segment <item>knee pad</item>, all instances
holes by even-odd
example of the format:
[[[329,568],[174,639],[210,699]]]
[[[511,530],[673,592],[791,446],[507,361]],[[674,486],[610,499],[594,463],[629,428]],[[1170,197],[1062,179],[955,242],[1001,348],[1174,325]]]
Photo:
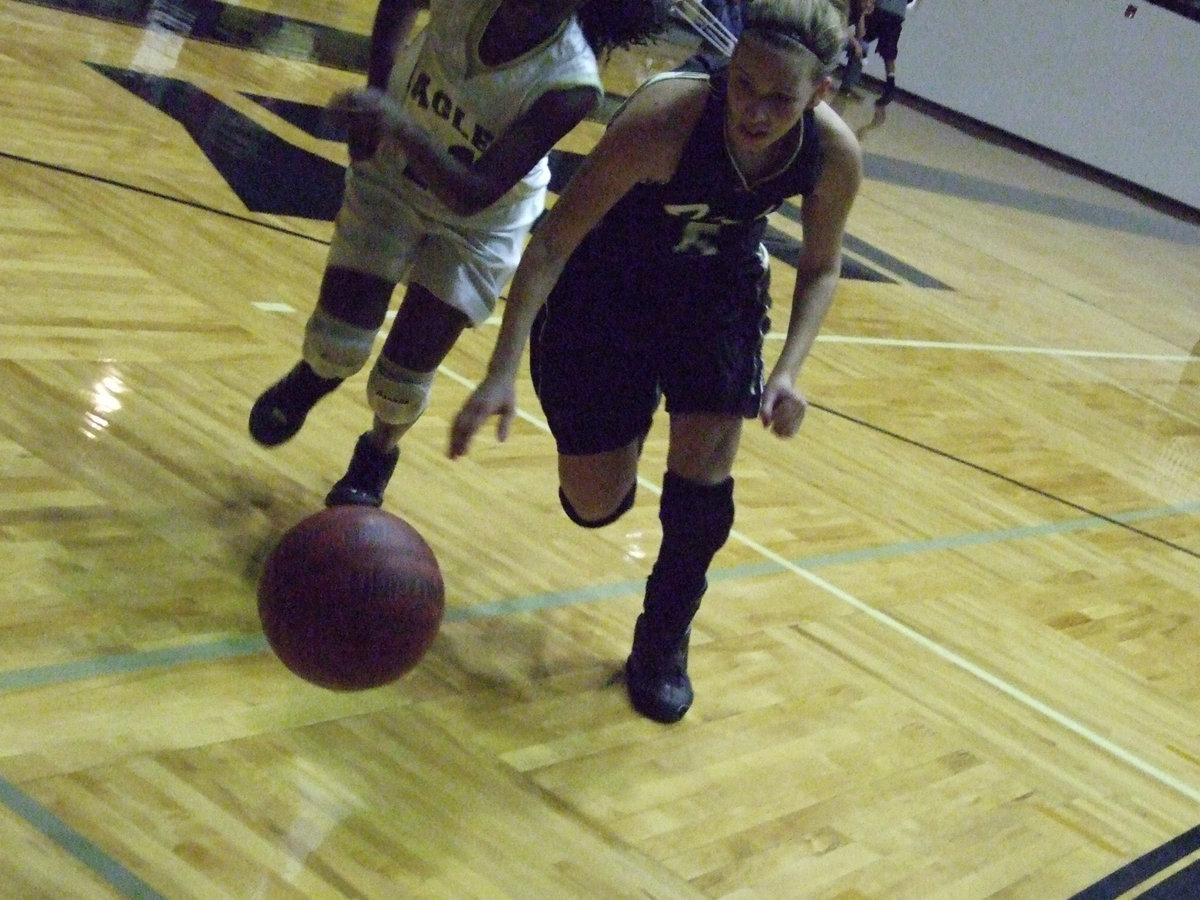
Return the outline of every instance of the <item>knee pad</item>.
[[[418,372],[402,367],[381,355],[373,367],[368,379],[368,403],[375,414],[384,422],[390,425],[410,425],[416,422],[428,405],[435,372]]]
[[[565,513],[572,522],[584,528],[599,528],[613,523],[632,507],[635,501],[637,485],[635,481],[627,494],[612,513],[598,520],[589,520],[582,518],[560,487],[559,492],[559,499]]]
[[[337,319],[318,306],[306,324],[302,353],[303,358],[320,377],[346,379],[361,370],[370,357],[375,341],[376,329],[363,328]]]

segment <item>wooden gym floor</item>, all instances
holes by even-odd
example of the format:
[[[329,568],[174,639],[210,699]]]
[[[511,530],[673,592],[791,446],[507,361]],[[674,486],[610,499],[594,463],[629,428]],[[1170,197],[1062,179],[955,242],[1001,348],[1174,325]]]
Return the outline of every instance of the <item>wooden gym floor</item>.
[[[785,443],[749,427],[738,463],[736,532],[718,557],[692,645],[696,706],[680,725],[665,728],[634,716],[611,676],[623,659],[658,535],[655,501],[666,449],[660,422],[647,444],[637,508],[598,534],[571,527],[556,505],[553,448],[527,381],[518,433],[501,446],[488,431],[468,460],[446,460],[447,424],[483,369],[495,323],[466,335],[445,364],[429,412],[408,439],[386,506],[418,527],[437,551],[448,587],[448,618],[428,658],[395,686],[335,695],[297,681],[265,649],[254,610],[257,569],[276,537],[319,505],[369,420],[361,377],[320,406],[296,440],[271,452],[252,444],[244,425],[253,397],[293,363],[322,267],[345,154],[316,111],[336,89],[359,83],[373,6],[289,0],[0,3],[0,844],[4,898],[793,898],[806,900],[1195,898],[1200,868],[1200,226],[1180,215],[903,98],[879,114],[870,91],[838,104],[865,144],[867,177],[848,229],[845,280],[801,383],[814,405],[800,436]],[[771,220],[777,328],[785,323],[798,225],[787,207]],[[667,44],[616,57],[605,74],[615,95],[689,49]],[[554,157],[560,176],[602,129],[589,122]]]

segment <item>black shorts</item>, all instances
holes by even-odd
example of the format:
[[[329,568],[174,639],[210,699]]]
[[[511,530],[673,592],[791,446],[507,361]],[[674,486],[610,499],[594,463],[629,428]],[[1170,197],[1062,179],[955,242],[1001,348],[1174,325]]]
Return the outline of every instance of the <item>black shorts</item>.
[[[624,447],[647,432],[661,399],[665,397],[667,414],[708,412],[753,418],[758,414],[763,388],[762,340],[769,326],[769,304],[762,262],[756,257],[717,275],[700,267],[686,272],[648,267],[641,274],[628,268],[571,260],[536,320],[531,335],[531,371],[535,389],[561,455],[580,455],[606,452]]]
[[[881,10],[876,10],[866,17],[864,40],[868,42],[878,40],[876,51],[884,61],[893,61],[897,59],[898,53],[898,44],[904,21],[903,17]]]

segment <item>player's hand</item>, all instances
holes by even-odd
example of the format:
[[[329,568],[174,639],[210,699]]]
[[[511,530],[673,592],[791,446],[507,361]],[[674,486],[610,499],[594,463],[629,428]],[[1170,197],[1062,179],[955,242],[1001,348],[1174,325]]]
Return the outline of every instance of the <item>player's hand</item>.
[[[355,161],[366,159],[374,154],[384,134],[398,128],[401,115],[399,108],[391,98],[382,90],[370,86],[338,92],[330,100],[326,107],[335,115],[342,117],[346,123],[348,147],[351,159]]]
[[[769,428],[777,436],[787,438],[794,436],[800,428],[808,406],[806,398],[787,385],[769,381],[765,388],[760,408],[760,420],[765,428]]]
[[[347,115],[346,129],[347,133],[347,145],[351,161],[358,162],[368,159],[374,155],[382,138],[382,130],[378,116],[368,113],[352,112]]]
[[[448,454],[453,460],[467,454],[471,440],[492,415],[500,416],[497,426],[497,439],[502,442],[506,440],[516,410],[515,387],[512,379],[489,376],[483,380],[460,410],[452,424]]]

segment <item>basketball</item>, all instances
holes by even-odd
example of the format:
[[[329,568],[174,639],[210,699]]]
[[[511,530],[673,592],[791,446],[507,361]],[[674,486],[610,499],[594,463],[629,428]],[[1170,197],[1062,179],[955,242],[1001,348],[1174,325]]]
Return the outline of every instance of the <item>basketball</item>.
[[[327,508],[299,522],[284,534],[267,558],[257,589],[258,611],[266,639],[277,657],[289,670],[308,682],[331,690],[352,691],[381,686],[400,678],[419,663],[437,634],[444,611],[444,585],[435,555],[421,535],[403,519],[374,507],[340,506]]]

